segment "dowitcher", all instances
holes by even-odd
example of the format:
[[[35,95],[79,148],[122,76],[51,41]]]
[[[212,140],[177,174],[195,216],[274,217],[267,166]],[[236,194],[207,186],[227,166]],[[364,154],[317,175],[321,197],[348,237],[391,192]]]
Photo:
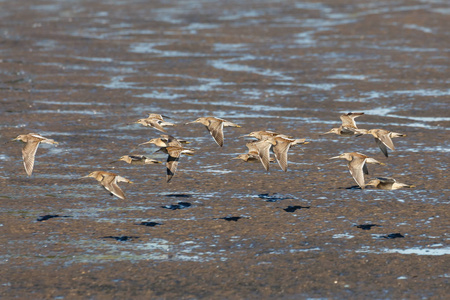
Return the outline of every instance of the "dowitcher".
[[[274,159],[270,157],[269,151],[273,144],[271,141],[265,140],[255,141],[247,143],[246,145],[248,149],[248,153],[239,155],[232,159],[238,159],[242,160],[246,162],[253,162],[260,161],[265,169],[268,171],[269,169],[269,163],[274,161]]]
[[[125,195],[118,185],[119,182],[123,182],[132,183],[131,181],[123,177],[113,173],[104,171],[96,171],[92,172],[88,175],[81,178],[86,178],[90,177],[94,178],[108,191],[113,195],[117,196],[121,199],[125,199]]]
[[[186,124],[195,123],[200,123],[206,126],[207,129],[210,133],[217,144],[221,147],[223,146],[224,141],[224,137],[223,128],[226,127],[235,127],[240,128],[241,126],[223,119],[215,117],[203,117],[199,118],[194,121],[186,123]]]
[[[278,135],[278,136],[271,137],[268,139],[274,141],[272,149],[273,153],[274,151],[275,157],[279,165],[283,171],[287,172],[288,158],[288,151],[290,147],[295,145],[298,144],[308,144],[305,139],[291,139],[286,137],[282,135]]]
[[[34,133],[30,133],[25,135],[20,135],[15,138],[11,141],[19,140],[25,143],[22,149],[22,154],[24,166],[26,172],[28,176],[32,175],[35,159],[35,155],[38,147],[40,143],[55,144],[59,144],[52,139],[46,138],[38,134]]]
[[[167,171],[167,183],[172,179],[176,172],[181,154],[190,155],[195,154],[193,149],[184,148],[180,142],[177,139],[172,137],[172,139],[168,142],[166,146],[162,146],[157,152],[160,151],[164,153],[168,154],[166,165]]]
[[[147,144],[153,144],[159,147],[166,147],[172,145],[187,144],[191,143],[187,141],[182,139],[178,139],[170,135],[161,135],[161,137],[159,138],[154,138],[149,140],[149,141],[142,143],[137,146],[139,146]]]
[[[142,155],[126,155],[121,157],[116,161],[111,162],[113,163],[119,161],[124,161],[129,164],[136,165],[156,164],[160,164],[163,163],[159,161],[154,159],[148,158],[146,156]]]
[[[416,186],[414,185],[406,184],[397,182],[394,178],[377,178],[370,181],[365,185],[368,186],[372,186],[379,189],[388,190],[394,190],[402,188],[412,188]]]
[[[368,175],[369,174],[366,163],[385,165],[385,164],[358,152],[352,152],[350,153],[344,153],[338,156],[333,157],[329,159],[336,159],[340,158],[348,160],[348,167],[351,174],[358,185],[362,188],[366,187],[365,186],[364,174]]]
[[[175,126],[175,124],[168,122],[164,121],[163,116],[158,114],[149,114],[149,117],[144,119],[140,119],[135,122],[144,126],[152,127],[160,131],[165,132],[167,131],[162,127],[167,126]]]
[[[342,122],[341,126],[337,128],[333,128],[327,132],[320,135],[323,135],[333,133],[339,135],[345,136],[349,136],[358,135],[362,134],[357,127],[354,119],[360,116],[365,114],[363,113],[355,113],[349,112],[351,113],[343,114],[340,117],[340,118]]]
[[[365,134],[372,134],[374,137],[376,143],[379,147],[384,155],[388,158],[388,152],[387,148],[392,149],[390,150],[395,150],[394,143],[393,145],[392,138],[407,136],[405,134],[397,133],[382,129],[371,129],[369,130],[360,130]]]
[[[240,136],[243,137],[253,137],[259,140],[266,139],[270,137],[273,137],[278,136],[288,138],[292,138],[292,136],[289,136],[271,131],[267,131],[264,130],[260,131],[255,131],[250,133],[246,135]]]

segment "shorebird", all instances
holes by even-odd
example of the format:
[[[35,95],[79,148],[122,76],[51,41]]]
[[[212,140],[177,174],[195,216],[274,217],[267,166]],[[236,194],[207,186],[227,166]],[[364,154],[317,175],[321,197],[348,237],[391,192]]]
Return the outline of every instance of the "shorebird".
[[[382,129],[371,129],[369,130],[359,130],[364,134],[371,134],[373,135],[376,143],[378,145],[385,157],[388,157],[388,152],[387,148],[392,149],[390,150],[395,150],[394,143],[393,145],[392,138],[407,136],[405,134],[397,133]]]
[[[306,142],[305,139],[293,139],[287,138],[281,135],[269,138],[269,140],[273,140],[274,142],[272,149],[279,165],[283,171],[287,172],[288,158],[287,154],[290,147],[295,145],[298,144],[307,144],[310,142]]]
[[[402,188],[412,188],[416,186],[414,185],[406,184],[397,182],[394,178],[377,178],[370,181],[365,185],[368,186],[373,186],[376,188],[386,190],[394,190]]]
[[[149,141],[142,143],[137,146],[139,146],[147,144],[154,144],[159,147],[166,147],[170,145],[174,145],[183,144],[187,144],[191,143],[187,141],[182,139],[178,139],[170,135],[161,135],[161,137],[159,138],[154,138],[149,140]],[[178,143],[175,142],[175,144],[174,143],[174,141],[177,141]]]
[[[160,131],[165,132],[167,131],[162,127],[167,126],[175,126],[175,124],[168,122],[164,121],[163,116],[158,114],[149,114],[149,117],[148,117],[144,119],[140,119],[135,122],[144,126],[152,127]]]
[[[186,123],[186,124],[195,123],[200,123],[206,126],[207,129],[210,133],[217,144],[221,147],[223,146],[224,141],[224,137],[223,128],[226,127],[235,127],[239,128],[242,127],[238,125],[220,118],[214,117],[202,117],[200,118],[199,118],[194,121]]]
[[[270,137],[280,136],[283,137],[288,138],[292,138],[292,136],[289,136],[271,131],[266,131],[262,130],[264,131],[255,131],[250,133],[246,135],[241,136],[241,137],[245,137],[249,136],[250,137],[254,137],[259,140],[266,139]]]
[[[167,182],[170,182],[176,172],[181,154],[191,155],[195,153],[193,149],[184,148],[180,142],[175,138],[171,136],[167,136],[167,141],[165,142],[161,140],[155,144],[165,145],[160,147],[156,152],[160,151],[169,155],[166,162]]]
[[[154,159],[147,158],[146,156],[142,155],[126,155],[121,157],[117,160],[110,163],[114,163],[118,161],[124,161],[129,164],[136,165],[156,164],[160,164],[163,163]]]
[[[333,128],[327,132],[320,135],[323,135],[331,133],[332,133],[343,136],[350,136],[363,134],[358,131],[360,131],[357,127],[354,119],[362,115],[364,115],[364,113],[355,113],[349,112],[351,113],[343,114],[340,117],[340,118],[342,122],[341,126],[337,128]]]
[[[166,161],[167,177],[167,182],[170,182],[173,177],[174,176],[178,166],[179,161],[181,154],[191,155],[194,154],[194,150],[190,149],[184,148],[180,145],[181,146],[172,146],[162,147],[158,150],[168,154],[167,163]]]
[[[24,166],[26,172],[28,176],[32,175],[35,159],[35,155],[38,147],[40,143],[55,144],[59,144],[52,139],[46,138],[38,134],[34,133],[30,133],[25,135],[20,135],[10,141],[20,140],[25,143],[22,149],[22,154]]]
[[[348,167],[351,174],[358,185],[362,188],[366,187],[365,186],[364,174],[368,175],[369,174],[366,163],[385,165],[385,164],[378,161],[363,154],[356,152],[352,152],[350,153],[344,153],[338,156],[333,157],[329,159],[336,159],[340,158],[348,160]]]
[[[105,189],[111,193],[111,195],[114,195],[121,199],[125,199],[125,195],[118,185],[118,182],[123,182],[132,183],[131,181],[123,177],[113,173],[104,171],[95,171],[86,176],[81,177],[86,178],[91,177],[96,179]]]
[[[255,141],[247,143],[246,145],[248,149],[248,153],[239,155],[232,159],[238,159],[242,160],[246,162],[253,162],[260,161],[267,172],[269,169],[269,163],[275,161],[270,156],[269,150],[273,145],[273,141],[263,140],[259,141]]]

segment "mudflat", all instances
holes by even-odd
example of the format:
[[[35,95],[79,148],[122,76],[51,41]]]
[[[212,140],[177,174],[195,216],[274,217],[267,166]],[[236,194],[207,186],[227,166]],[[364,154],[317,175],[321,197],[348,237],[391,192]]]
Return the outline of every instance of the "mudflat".
[[[0,295],[2,299],[346,299],[444,299],[450,294],[448,165],[449,161],[449,4],[445,1],[312,1],[306,2],[284,1],[25,1],[0,1],[0,127],[0,238],[1,242]],[[166,114],[176,126],[167,128],[168,134],[192,142],[185,146],[196,150],[193,156],[181,156],[175,177],[167,184],[165,165],[130,165],[123,162],[110,163],[124,155],[139,154],[165,162],[167,156],[152,145],[136,146],[162,133],[134,122],[150,113]],[[310,144],[290,148],[288,170],[284,173],[274,161],[267,173],[260,163],[246,163],[231,159],[247,151],[245,134],[259,130],[270,130],[308,140]],[[369,165],[366,181],[376,177],[390,177],[417,187],[392,191],[357,188],[344,160],[328,160],[344,152],[361,152],[387,165]],[[396,149],[384,157],[371,135],[348,137],[321,134],[339,125],[341,113],[364,112],[355,122],[362,129],[382,128],[407,135],[393,140]],[[34,132],[59,142],[59,146],[39,145],[32,177],[25,174],[19,141],[6,143],[18,135]],[[110,195],[93,178],[80,178],[96,170],[110,171],[129,179],[135,184],[119,183],[127,197],[124,201]],[[219,147],[202,124],[185,124],[204,116],[216,116],[238,124],[241,128],[224,128],[224,147]]]

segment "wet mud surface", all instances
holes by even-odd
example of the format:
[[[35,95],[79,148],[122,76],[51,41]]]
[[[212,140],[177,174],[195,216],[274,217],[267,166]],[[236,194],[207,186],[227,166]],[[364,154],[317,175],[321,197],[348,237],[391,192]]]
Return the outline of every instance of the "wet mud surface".
[[[443,299],[450,293],[448,188],[449,138],[449,6],[447,1],[405,1],[385,2],[363,1],[160,1],[48,1],[0,1],[0,114],[0,202],[0,298],[69,299],[145,298],[150,299],[313,299]],[[162,113],[178,125],[167,130],[173,135],[190,141],[197,154],[182,157],[175,177],[167,184],[164,165],[129,165],[123,162],[109,163],[124,155],[141,154],[160,160],[166,159],[154,146],[135,146],[159,135],[159,131],[132,123],[150,113]],[[259,165],[229,159],[246,152],[244,133],[267,129],[306,139],[311,143],[289,150],[289,171],[282,172],[275,161],[267,172]],[[374,177],[391,177],[417,187],[392,191],[356,188],[344,160],[327,160],[341,153],[358,151],[384,162],[386,166],[370,165],[366,181]],[[396,147],[386,159],[370,136],[347,138],[320,134],[340,125],[339,114],[349,112],[366,112],[357,121],[359,128],[383,128],[408,135],[394,140]],[[35,132],[61,143],[56,147],[44,144],[38,148],[33,176],[27,177],[23,168],[20,143],[5,143],[18,135]],[[120,184],[128,199],[124,200],[111,196],[92,178],[79,179],[95,170],[112,171],[131,180],[135,184]],[[218,116],[239,124],[242,128],[225,128],[225,146],[220,148],[201,124],[183,124],[203,116]]]

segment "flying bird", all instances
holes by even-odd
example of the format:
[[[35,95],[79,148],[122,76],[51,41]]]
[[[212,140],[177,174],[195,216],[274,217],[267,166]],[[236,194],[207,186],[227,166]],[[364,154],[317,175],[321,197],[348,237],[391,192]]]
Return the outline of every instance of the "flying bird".
[[[38,134],[34,133],[30,133],[25,135],[20,135],[10,141],[18,140],[25,143],[22,149],[22,154],[24,166],[26,172],[28,176],[32,175],[35,159],[35,155],[38,147],[40,143],[55,144],[55,145],[59,144],[52,139],[46,138]]]
[[[155,114],[149,114],[149,117],[142,119],[137,120],[135,123],[140,124],[144,126],[151,127],[163,132],[167,132],[166,131],[163,127],[168,126],[175,126],[175,124],[168,122],[164,121],[163,117],[165,117],[163,115]]]
[[[416,186],[414,185],[406,184],[397,182],[394,178],[383,178],[379,177],[370,181],[365,185],[368,186],[372,186],[379,189],[388,190],[394,190],[402,188],[412,188]]]
[[[348,168],[351,174],[356,182],[361,188],[365,188],[365,183],[364,174],[368,175],[369,173],[367,167],[368,163],[372,164],[376,164],[385,165],[385,164],[378,161],[363,154],[356,152],[349,153],[344,153],[329,159],[346,159],[348,162]]]
[[[124,161],[129,164],[136,165],[156,164],[160,164],[163,163],[154,159],[147,158],[146,156],[142,155],[126,155],[121,157],[117,160],[110,163],[114,163],[118,161]]]
[[[94,178],[108,191],[113,195],[116,196],[121,199],[125,199],[125,195],[118,185],[119,182],[123,182],[132,183],[131,181],[123,177],[113,173],[104,171],[96,171],[92,172],[88,175],[81,178],[86,178],[90,177]]]
[[[354,119],[365,114],[363,113],[355,113],[349,112],[351,113],[343,114],[340,117],[340,118],[342,122],[341,126],[337,128],[333,128],[327,132],[320,135],[323,135],[332,133],[343,136],[349,136],[358,135],[362,134],[358,128],[357,127]]]
[[[397,133],[382,129],[371,129],[369,130],[362,130],[360,131],[364,134],[371,134],[374,138],[377,145],[378,145],[385,157],[388,157],[388,148],[392,150],[396,150],[395,149],[392,139],[393,138],[406,136],[405,134]]]
[[[223,146],[224,141],[224,137],[223,128],[226,127],[234,127],[238,128],[242,127],[238,125],[220,118],[214,117],[202,117],[200,118],[199,118],[194,121],[186,123],[186,124],[195,123],[200,123],[206,126],[207,129],[210,133],[217,144],[221,147]]]

